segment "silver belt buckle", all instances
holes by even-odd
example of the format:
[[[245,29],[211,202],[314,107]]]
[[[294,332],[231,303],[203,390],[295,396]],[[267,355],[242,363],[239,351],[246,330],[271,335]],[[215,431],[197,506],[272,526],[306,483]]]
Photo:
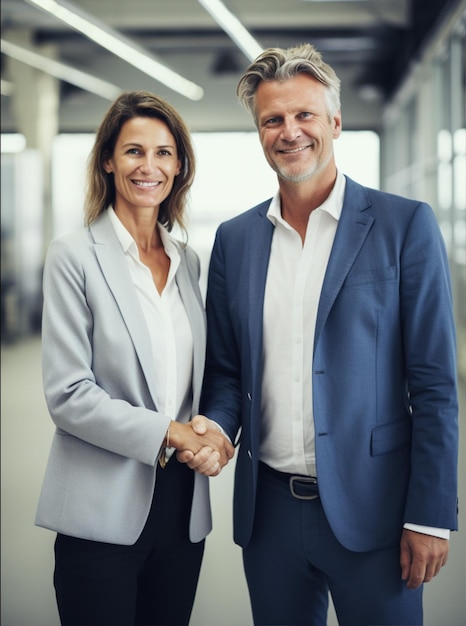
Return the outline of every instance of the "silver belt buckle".
[[[317,479],[312,477],[298,476],[291,476],[289,482],[290,486],[290,490],[293,496],[298,499],[305,500],[312,500],[317,498],[320,496],[317,494],[312,495],[304,496],[297,493],[296,494],[294,482],[298,482],[311,484],[315,486],[317,485]]]

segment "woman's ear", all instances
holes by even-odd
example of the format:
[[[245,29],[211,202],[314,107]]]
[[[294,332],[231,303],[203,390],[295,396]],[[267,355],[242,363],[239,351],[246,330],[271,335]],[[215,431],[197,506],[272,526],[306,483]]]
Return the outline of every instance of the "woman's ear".
[[[102,165],[104,170],[108,174],[112,173],[112,167],[109,161],[107,160],[108,161],[104,161]]]

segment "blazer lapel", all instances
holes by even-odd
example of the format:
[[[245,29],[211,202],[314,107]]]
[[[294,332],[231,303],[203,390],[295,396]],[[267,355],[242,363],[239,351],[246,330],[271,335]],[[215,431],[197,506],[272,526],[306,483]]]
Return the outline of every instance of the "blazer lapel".
[[[154,366],[150,346],[150,339],[145,321],[144,316],[135,293],[126,260],[107,213],[105,212],[89,227],[94,239],[94,247],[96,256],[102,272],[113,295],[130,335],[155,406],[157,395],[152,373]]]
[[[374,219],[372,215],[365,213],[366,209],[370,206],[370,202],[362,186],[347,178],[343,207],[328,264],[321,293],[316,323],[314,346],[315,347],[325,322],[339,292],[372,226]]]
[[[249,323],[249,334],[251,350],[252,370],[254,376],[256,372],[261,377],[262,365],[263,308],[264,303],[266,279],[274,230],[274,226],[266,216],[271,200],[267,200],[259,207],[255,217],[257,224],[253,224],[249,230],[249,280],[248,291],[249,313],[248,317]]]

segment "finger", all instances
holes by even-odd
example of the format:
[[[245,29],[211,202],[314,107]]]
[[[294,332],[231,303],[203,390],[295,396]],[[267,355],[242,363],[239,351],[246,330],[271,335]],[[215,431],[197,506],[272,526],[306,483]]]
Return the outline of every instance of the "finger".
[[[401,578],[402,580],[406,580],[409,578],[410,574],[411,559],[409,553],[406,551],[402,551],[401,558],[400,557],[401,573]]]
[[[424,581],[426,577],[426,568],[424,564],[418,562],[411,565],[410,573],[409,577],[407,581],[407,588],[412,589],[417,589]]]
[[[439,570],[436,569],[438,568],[426,568],[426,569],[423,581],[425,583],[430,582],[434,577]]]
[[[193,429],[196,434],[203,435],[207,432],[209,420],[205,416],[197,415],[191,420],[191,424]]]
[[[188,450],[184,450],[180,451],[177,451],[176,456],[178,461],[182,463],[187,463],[193,459],[194,455],[192,451]]]
[[[429,582],[439,573],[441,569],[444,565],[446,561],[444,558],[440,558],[428,565],[426,569],[426,573],[424,582]]]
[[[196,470],[197,472],[207,476],[216,476],[220,473],[221,469],[221,465],[217,462],[211,462],[210,460],[205,463],[197,467]]]
[[[218,462],[219,458],[218,453],[214,451],[210,447],[206,446],[193,456],[192,460],[187,463],[189,468],[199,471],[202,466],[205,466],[210,463],[211,464]]]

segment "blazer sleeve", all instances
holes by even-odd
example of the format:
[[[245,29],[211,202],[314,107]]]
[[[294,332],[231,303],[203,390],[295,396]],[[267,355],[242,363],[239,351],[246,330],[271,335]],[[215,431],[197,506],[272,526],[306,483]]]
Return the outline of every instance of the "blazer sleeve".
[[[458,446],[458,404],[456,386],[456,341],[448,260],[443,239],[433,212],[428,205],[420,204],[414,213],[403,243],[401,258],[400,295],[402,326],[410,410],[412,417],[411,471],[406,501],[405,522],[453,529],[457,529],[457,468]]]
[[[207,324],[207,345],[205,374],[201,399],[201,412],[219,424],[228,435],[231,441],[235,441],[240,425],[241,403],[241,360],[236,340],[237,334],[232,324],[227,302],[224,249],[222,243],[222,226],[217,231],[210,261],[206,302]]]
[[[113,296],[101,272],[87,234],[78,236],[58,238],[50,245],[44,268],[44,300],[42,334],[42,361],[44,392],[51,417],[63,434],[69,434],[109,451],[154,466],[171,418],[156,412],[137,358],[132,340]],[[128,279],[128,299],[137,297],[131,293],[132,284]]]

